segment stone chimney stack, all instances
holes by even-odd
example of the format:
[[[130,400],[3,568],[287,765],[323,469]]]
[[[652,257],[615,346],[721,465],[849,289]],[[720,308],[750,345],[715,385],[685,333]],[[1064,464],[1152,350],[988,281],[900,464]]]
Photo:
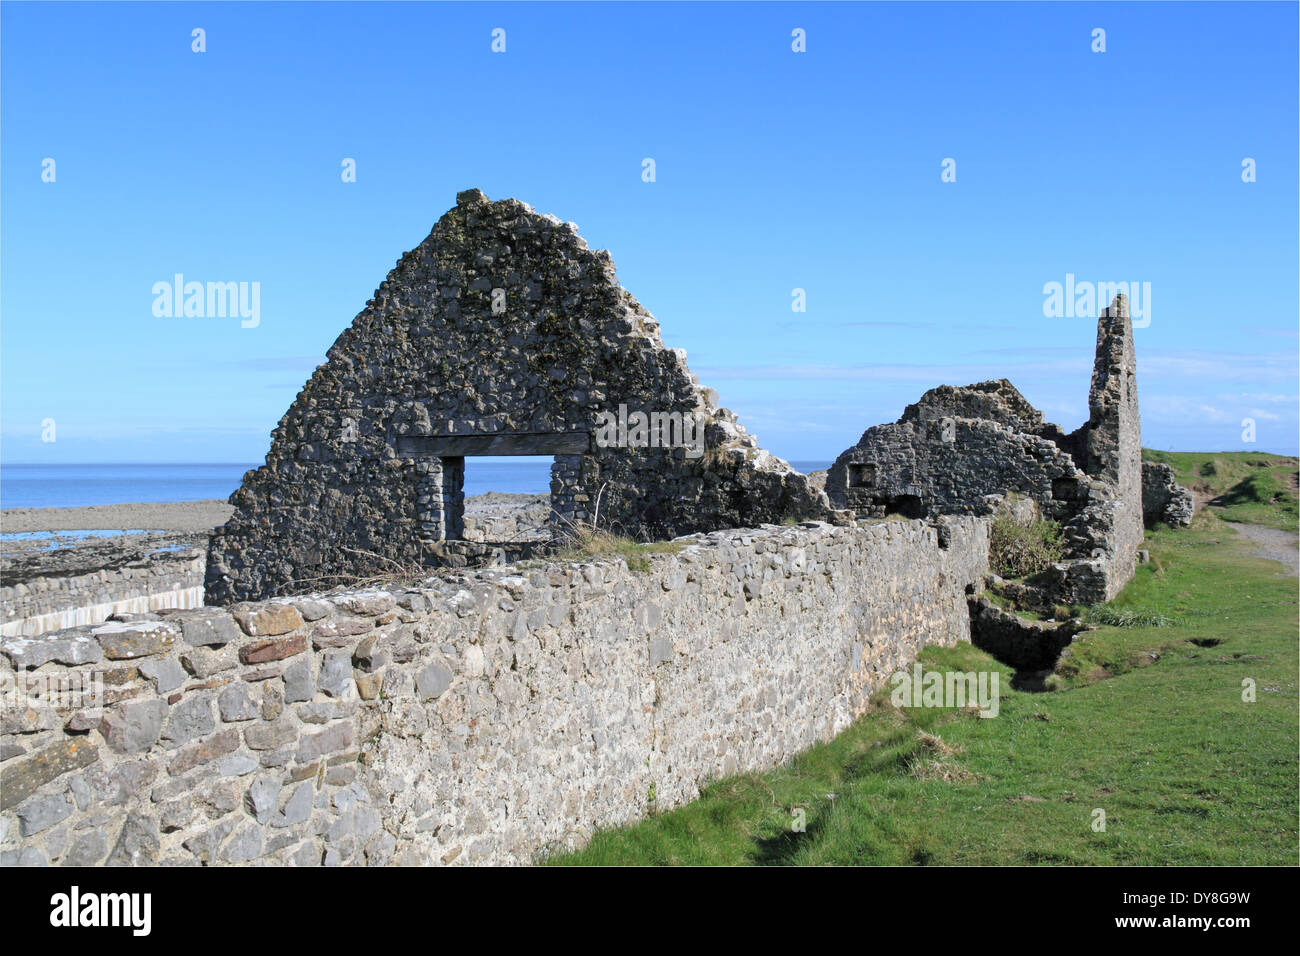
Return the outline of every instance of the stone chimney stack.
[[[1116,295],[1111,305],[1103,310],[1098,321],[1096,352],[1089,396],[1090,424],[1087,448],[1087,471],[1097,477],[1105,477],[1123,488],[1129,480],[1140,490],[1141,452],[1140,422],[1136,376],[1136,361],[1127,296],[1121,293]]]
[[[1114,529],[1115,555],[1124,562],[1132,560],[1143,539],[1141,437],[1134,341],[1126,294],[1117,294],[1109,307],[1103,310],[1098,321],[1096,353],[1089,397],[1090,418],[1086,443],[1087,459],[1086,470],[1093,476],[1113,483],[1116,490]],[[1127,580],[1130,574],[1123,574],[1118,580]]]

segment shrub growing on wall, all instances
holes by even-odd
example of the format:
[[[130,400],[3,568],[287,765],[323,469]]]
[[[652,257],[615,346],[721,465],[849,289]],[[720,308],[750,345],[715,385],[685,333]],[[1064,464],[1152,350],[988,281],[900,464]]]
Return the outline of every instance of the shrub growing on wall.
[[[1062,558],[1064,548],[1062,528],[1058,522],[1044,519],[1021,520],[1006,511],[996,516],[991,527],[990,552],[990,567],[997,574],[1004,577],[1028,577],[1043,571]]]

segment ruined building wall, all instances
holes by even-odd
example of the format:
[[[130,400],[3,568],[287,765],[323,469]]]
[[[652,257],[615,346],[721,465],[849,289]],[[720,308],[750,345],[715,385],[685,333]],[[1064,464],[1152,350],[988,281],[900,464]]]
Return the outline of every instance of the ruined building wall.
[[[1065,524],[1067,561],[1052,568],[1050,590],[1056,599],[1069,604],[1097,604],[1111,600],[1132,577],[1144,535],[1141,442],[1135,352],[1126,296],[1120,293],[1099,317],[1093,374],[1089,394],[1090,419],[1078,432],[1085,455],[1085,468],[1094,481],[1090,494],[1079,502],[1080,508]]]
[[[1143,518],[1148,525],[1164,523],[1171,527],[1186,527],[1190,525],[1194,512],[1194,497],[1191,491],[1177,484],[1173,469],[1168,464],[1144,462],[1142,468]]]
[[[1106,600],[1111,599],[1132,575],[1144,534],[1142,491],[1141,439],[1136,358],[1126,296],[1121,294],[1103,311],[1098,323],[1096,355],[1089,396],[1088,449],[1087,471],[1115,487],[1112,528],[1107,538],[1111,585],[1107,589]]]
[[[1045,516],[1063,523],[1066,558],[1047,575],[1052,600],[1089,605],[1110,600],[1131,576],[1143,537],[1144,490],[1135,354],[1126,296],[1119,295],[1098,321],[1094,368],[1089,395],[1090,420],[1071,434],[1050,423],[1005,379],[962,387],[940,386],[925,393],[896,423],[870,427],[855,446],[843,452],[828,472],[825,491],[833,505],[871,516],[897,512],[916,515],[988,514],[999,497],[1014,492],[1036,500]],[[1167,510],[1179,522],[1190,495],[1171,481],[1160,476],[1163,491],[1152,491],[1145,510]]]
[[[900,421],[925,421],[952,417],[996,422],[1016,432],[1036,435],[1047,426],[1041,413],[1031,405],[1007,379],[999,379],[961,387],[942,385],[929,390],[914,404],[906,407]]]
[[[985,496],[1019,493],[1038,501],[1048,516],[1061,517],[1081,495],[1087,495],[1088,477],[1075,465],[1073,459],[1048,440],[1016,431],[995,421],[953,417],[905,418],[901,422],[869,428],[858,445],[841,455],[828,472],[827,487],[836,505],[861,514],[879,516],[894,513],[917,517],[945,514],[988,514],[992,509]]]
[[[918,521],[838,527],[823,523],[711,533],[686,540],[680,554],[653,555],[647,573],[631,572],[622,560],[450,573],[403,590],[361,590],[166,613],[158,620],[118,623],[0,642],[3,701],[15,701],[14,689],[101,687],[98,710],[79,698],[38,694],[0,713],[0,863],[111,864],[338,864],[527,862],[546,849],[579,847],[593,831],[687,802],[709,781],[729,774],[766,770],[844,729],[894,671],[907,667],[926,644],[950,645],[970,638],[967,593],[979,593],[987,569],[988,521],[947,517],[934,526]]]
[[[206,581],[207,601],[215,604],[285,593],[424,561],[439,542],[462,534],[465,456],[517,454],[553,455],[551,503],[561,524],[590,520],[599,496],[602,526],[647,538],[829,515],[824,498],[784,462],[766,454],[686,367],[684,352],[664,347],[655,318],[618,284],[609,253],[589,250],[574,227],[514,200],[492,201],[470,189],[417,248],[405,254],[349,329],[342,333],[275,430],[267,459],[230,499],[237,512],[212,539]],[[615,413],[622,404],[635,411],[695,416],[704,424],[705,447],[697,458],[678,448],[599,448],[594,438],[601,413]]]
[[[1087,422],[1068,435],[1058,426],[1045,420],[1041,412],[1032,406],[1008,379],[998,379],[961,387],[939,386],[926,392],[916,404],[907,406],[899,421],[928,420],[947,417],[966,418],[996,422],[1016,432],[1048,440],[1080,467],[1086,463]]]

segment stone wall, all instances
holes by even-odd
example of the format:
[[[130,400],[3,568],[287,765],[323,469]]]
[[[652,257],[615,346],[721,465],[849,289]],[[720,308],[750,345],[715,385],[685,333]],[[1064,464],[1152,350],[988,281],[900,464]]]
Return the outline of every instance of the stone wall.
[[[7,691],[0,745],[0,861],[7,863],[249,863],[339,864],[525,862],[546,850],[579,846],[596,829],[691,800],[711,778],[773,766],[845,728],[892,672],[909,665],[922,646],[969,640],[968,594],[979,593],[987,567],[988,527],[984,518],[945,518],[934,524],[919,521],[837,526],[819,523],[712,533],[684,539],[679,554],[652,555],[648,572],[631,572],[622,559],[444,573],[402,589],[353,591],[165,613],[156,620],[124,622],[2,642]],[[99,687],[100,711],[74,692]],[[16,684],[43,695],[14,702]]]
[[[275,430],[265,464],[249,474],[230,501],[236,513],[212,538],[206,582],[208,604],[294,593],[403,565],[427,564],[431,543],[462,536],[464,458],[477,455],[553,455],[551,502],[561,526],[592,520],[599,500],[601,525],[641,540],[793,519],[831,517],[826,498],[785,462],[767,454],[687,368],[684,351],[665,347],[655,318],[618,282],[609,252],[590,250],[573,226],[515,200],[491,202],[479,190],[468,190],[418,247],[404,255],[351,326],[341,334]],[[599,434],[604,415],[630,422],[638,415],[660,414],[700,423],[702,442],[695,448],[657,432],[620,428],[612,445]]]
[[[1061,622],[1048,622],[1028,618],[996,606],[985,597],[972,597],[969,602],[972,625],[972,642],[978,647],[1021,672],[1038,672],[1045,677],[1056,665],[1062,653],[1072,642],[1077,634],[1089,626],[1077,619]]]
[[[202,550],[183,549],[133,557],[86,569],[65,568],[29,574],[21,573],[7,560],[0,590],[0,636],[35,635],[59,629],[104,622],[113,614],[149,612],[172,608],[194,608],[204,604],[203,586],[206,557]]]

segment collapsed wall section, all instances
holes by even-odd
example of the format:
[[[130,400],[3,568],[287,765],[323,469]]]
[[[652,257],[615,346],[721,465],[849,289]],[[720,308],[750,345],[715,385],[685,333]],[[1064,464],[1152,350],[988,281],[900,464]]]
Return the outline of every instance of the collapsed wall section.
[[[1149,525],[1163,523],[1175,528],[1190,526],[1194,511],[1194,497],[1191,491],[1177,484],[1174,472],[1170,465],[1164,463],[1142,462],[1142,502],[1144,520]]]
[[[651,556],[648,572],[632,572],[622,560],[450,573],[402,591],[363,590],[168,613],[155,620],[116,623],[3,643],[4,681],[46,691],[5,712],[0,769],[0,861],[56,864],[245,863],[337,864],[527,862],[543,851],[580,846],[593,831],[691,800],[704,783],[728,774],[768,769],[845,728],[892,672],[908,666],[923,646],[969,640],[968,594],[980,591],[987,567],[988,527],[984,519],[946,518],[934,525],[918,521],[839,527],[821,523],[713,533],[686,539],[679,554]],[[75,695],[98,685],[100,710]]]

